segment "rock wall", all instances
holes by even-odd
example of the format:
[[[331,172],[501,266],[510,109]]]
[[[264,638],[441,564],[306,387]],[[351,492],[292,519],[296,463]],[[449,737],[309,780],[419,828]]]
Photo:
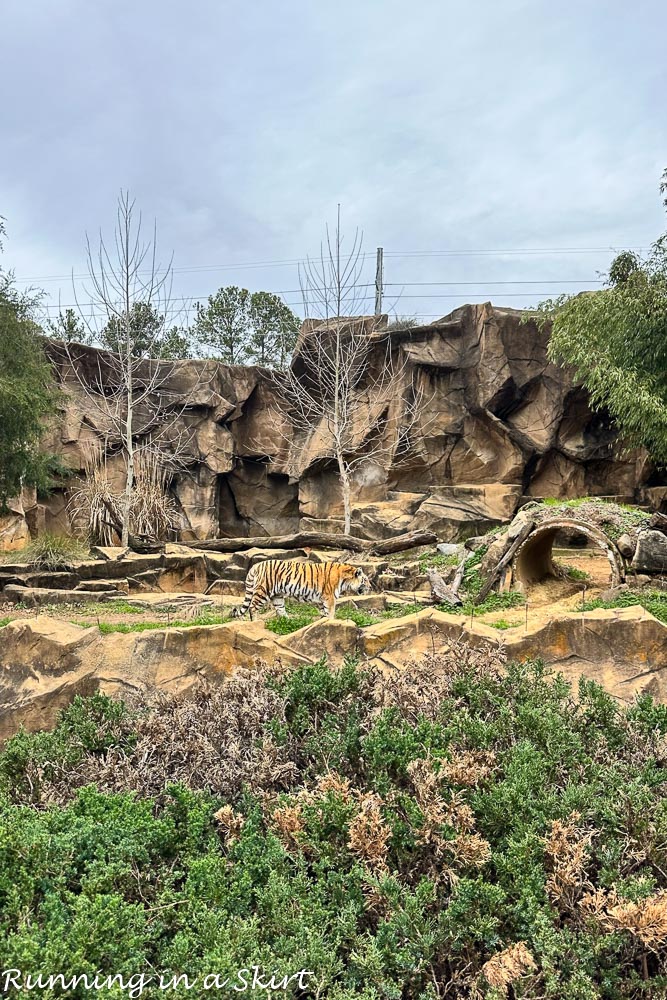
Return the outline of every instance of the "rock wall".
[[[53,728],[60,712],[76,695],[89,696],[98,690],[118,698],[156,692],[185,693],[203,680],[219,684],[235,669],[278,660],[286,667],[311,665],[326,653],[331,664],[340,664],[344,657],[357,656],[370,665],[385,670],[400,667],[422,655],[444,649],[463,635],[472,644],[501,644],[497,630],[476,622],[472,628],[460,617],[429,609],[359,629],[352,620],[319,620],[287,636],[276,636],[260,621],[165,629],[129,634],[101,634],[97,628],[85,628],[45,616],[14,621],[0,629],[0,744],[24,726],[29,731]],[[502,644],[509,660],[541,658],[575,684],[581,674],[600,683],[618,699],[629,702],[641,694],[649,694],[662,703],[667,702],[667,628],[640,607],[567,614],[559,620],[549,621],[530,634],[517,629],[503,636]]]
[[[411,434],[408,456],[361,464],[354,477],[354,531],[372,537],[388,536],[410,527],[432,527],[445,539],[511,517],[522,496],[612,495],[643,500],[646,490],[661,484],[644,452],[625,453],[605,415],[591,413],[585,391],[573,383],[572,374],[547,362],[548,335],[517,311],[485,305],[466,305],[433,324],[402,331],[373,333],[368,367],[382,363],[388,340],[394,356],[408,359],[405,387],[413,377],[422,388],[425,403]],[[267,371],[257,367],[230,367],[210,361],[195,360],[169,366],[153,361],[148,366],[165,365],[159,392],[163,404],[178,416],[167,433],[181,460],[171,488],[182,510],[183,538],[284,533],[303,527],[340,527],[342,512],[335,468],[320,428],[296,437],[280,410],[277,386]],[[113,382],[113,367],[104,351],[77,346],[75,372],[61,345],[50,343],[49,350],[63,393],[63,407],[46,444],[82,475],[92,447],[104,450],[110,477],[120,486],[125,477],[117,430],[97,401]],[[400,393],[388,409],[368,395],[360,405],[356,446],[361,454],[369,434],[390,434],[391,418],[400,420]],[[33,518],[53,532],[70,530],[65,492],[57,492]],[[153,409],[148,403],[137,415],[138,439],[146,439],[156,432]],[[298,350],[293,365],[307,378]],[[83,392],[80,381],[97,388],[92,396]],[[11,537],[21,534],[15,522]]]

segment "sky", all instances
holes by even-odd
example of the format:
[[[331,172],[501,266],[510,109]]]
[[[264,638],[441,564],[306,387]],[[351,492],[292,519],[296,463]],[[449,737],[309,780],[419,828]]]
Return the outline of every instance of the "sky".
[[[174,263],[173,296],[189,307],[227,283],[278,292],[301,314],[297,261],[316,253],[339,205],[348,246],[357,227],[363,231],[370,312],[377,246],[385,248],[385,309],[430,321],[471,300],[526,307],[560,292],[596,287],[617,249],[648,246],[667,226],[658,184],[667,162],[666,62],[667,6],[663,0],[465,0],[336,0],[191,0],[1,0],[0,15],[0,211],[8,231],[0,266],[13,269],[19,284],[40,286],[52,313],[74,302],[71,275],[85,272],[85,237],[112,236],[119,189],[129,189],[149,226],[156,220],[161,260]],[[80,278],[74,277],[80,304],[91,298]]]

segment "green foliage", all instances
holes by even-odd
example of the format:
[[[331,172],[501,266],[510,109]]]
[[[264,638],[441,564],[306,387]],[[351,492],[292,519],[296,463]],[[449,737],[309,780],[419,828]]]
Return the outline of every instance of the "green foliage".
[[[607,600],[595,599],[584,604],[584,610],[593,610],[597,608],[605,608],[609,609],[636,606],[641,606],[660,621],[667,625],[667,592],[658,590],[641,590],[635,591],[630,590],[619,592],[613,599]]]
[[[451,661],[428,663],[389,682],[349,664],[333,672],[322,662],[268,681],[284,706],[236,751],[243,758],[271,740],[273,762],[290,760],[294,768],[278,779],[261,769],[226,801],[206,790],[206,769],[190,767],[188,783],[168,783],[158,801],[133,790],[135,758],[145,755],[134,734],[146,718],[100,696],[75,702],[52,733],[16,736],[0,752],[0,967],[72,974],[157,972],[232,976],[241,968],[258,965],[264,974],[290,975],[303,968],[313,973],[304,992],[292,985],[285,993],[349,1000],[432,1000],[434,981],[455,1000],[477,996],[498,1000],[503,995],[550,1000],[615,999],[665,996],[667,948],[662,897],[667,887],[667,811],[664,800],[664,744],[667,710],[646,696],[623,708],[593,682],[581,682],[577,698],[561,677],[549,677],[538,664],[510,665],[505,673],[467,660],[462,648]],[[532,962],[514,969],[509,993],[492,989],[483,964],[521,943]],[[152,730],[151,768],[159,765],[169,731],[168,716]],[[84,762],[115,790],[75,785]],[[192,710],[193,748],[208,733]],[[243,717],[249,718],[257,689],[249,679]],[[240,735],[234,731],[220,753],[231,755]],[[163,995],[154,981],[141,995],[151,999]],[[216,825],[212,815],[225,801],[227,818]],[[90,994],[78,986],[67,994],[79,999]]]
[[[567,564],[562,564],[556,563],[557,567],[566,578],[575,581],[589,581],[591,578],[589,573],[574,566]]]
[[[56,319],[47,321],[47,331],[50,337],[67,342],[77,342],[87,344],[92,343],[93,336],[77,314],[72,308],[67,308],[64,313],[60,310]]]
[[[501,593],[491,592],[485,600],[479,604],[475,604],[474,596],[467,596],[461,606],[455,607],[445,604],[437,605],[438,609],[452,614],[477,616],[490,612],[506,610],[525,605],[525,596],[513,590]]]
[[[365,627],[386,620],[405,616],[423,610],[425,606],[419,603],[401,604],[396,603],[383,610],[373,610],[369,611],[347,604],[337,607],[335,617],[339,620],[351,620],[359,627]],[[289,634],[312,623],[322,616],[322,611],[314,605],[287,601],[286,606],[287,614],[283,616],[276,616],[266,621],[266,627],[275,634],[282,635]]]
[[[196,303],[196,314],[192,329],[193,336],[198,343],[212,350],[216,358],[227,364],[234,365],[247,363],[247,344],[250,322],[249,317],[250,295],[247,289],[242,289],[235,286],[228,286],[209,296],[206,305]]]
[[[505,619],[499,619],[489,623],[491,627],[495,628],[499,630],[506,630],[517,626],[517,622],[512,623]]]
[[[571,365],[589,392],[593,406],[607,409],[630,444],[644,445],[658,463],[667,463],[667,236],[663,236],[654,244],[648,257],[643,260],[633,254],[623,253],[612,262],[608,278],[608,287],[601,291],[581,294],[545,303],[540,307],[540,318],[553,320],[549,349],[550,359]]]
[[[16,290],[11,276],[0,272],[0,510],[6,510],[7,500],[21,492],[22,485],[48,486],[47,462],[39,453],[39,443],[45,428],[46,417],[55,410],[56,402],[52,373],[43,351],[39,329],[33,317],[40,297]]]
[[[135,301],[130,308],[128,322],[125,314],[111,316],[98,337],[103,347],[127,357],[148,357],[169,360],[183,359],[192,355],[188,333],[176,326],[168,327],[165,316],[160,314],[150,301]]]
[[[458,565],[460,561],[460,557],[455,554],[449,555],[445,555],[436,551],[435,553],[427,553],[419,557],[419,569],[421,573],[425,573],[427,569],[431,568],[435,569],[450,568]]]
[[[210,350],[216,358],[227,364],[233,365],[253,363],[273,367],[284,367],[294,347],[299,327],[299,320],[276,294],[265,292],[253,292],[234,286],[219,288],[215,294],[208,297],[207,304],[196,303],[196,315],[191,333],[196,342]]]
[[[279,296],[272,293],[259,291],[251,294],[249,306],[250,334],[248,342],[248,354],[251,362],[258,365],[284,368],[293,352],[300,325],[299,320]]]

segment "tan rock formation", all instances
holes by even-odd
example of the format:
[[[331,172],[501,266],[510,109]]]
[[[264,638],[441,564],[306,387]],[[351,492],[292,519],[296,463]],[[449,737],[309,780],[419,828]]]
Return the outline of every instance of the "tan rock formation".
[[[541,331],[518,311],[483,305],[464,306],[434,324],[375,337],[368,370],[384,355],[382,336],[389,336],[391,351],[410,360],[406,376],[423,387],[425,403],[406,455],[393,455],[389,437],[386,459],[360,467],[354,477],[354,529],[379,538],[411,527],[410,518],[416,517],[422,526],[440,525],[444,537],[454,537],[464,519],[462,510],[443,515],[443,489],[465,485],[506,490],[505,518],[520,495],[568,497],[583,493],[633,496],[640,489],[658,490],[655,474],[642,451],[626,455],[604,416],[590,412],[585,391],[573,385],[571,373],[547,361],[548,331]],[[334,527],[341,515],[337,473],[321,428],[295,441],[279,403],[276,386],[267,371],[254,367],[228,367],[208,360],[179,363],[164,389],[180,416],[173,438],[188,442],[183,457],[188,470],[175,477],[172,489],[182,508],[184,537],[272,533],[290,533],[304,520]],[[83,397],[60,347],[54,343],[49,349],[63,389],[61,418],[54,426],[49,444],[76,470],[83,470],[86,450],[95,441],[113,451],[117,444],[101,413]],[[19,510],[0,526],[0,543],[7,547],[19,545],[30,521]],[[39,509],[46,528],[62,531],[67,517],[62,493],[57,493]],[[378,407],[372,398],[359,407],[357,442],[361,451],[368,435],[374,433]],[[81,348],[80,375],[92,382],[104,352]],[[480,505],[474,498],[470,521],[494,521],[499,507],[496,500],[489,506],[487,493]],[[109,463],[116,479],[122,480],[122,463],[112,456]]]
[[[251,667],[259,660],[281,663],[288,667],[315,663],[325,653],[333,665],[356,653],[380,668],[399,667],[425,653],[442,649],[454,638],[463,638],[474,644],[491,643],[503,645],[510,659],[540,658],[564,673],[574,683],[581,674],[598,682],[619,699],[632,700],[637,693],[649,693],[660,701],[667,702],[667,627],[640,607],[566,614],[558,619],[541,623],[528,635],[520,625],[499,636],[497,629],[432,609],[359,629],[351,620],[319,620],[291,635],[279,636],[266,629],[263,621],[238,621],[216,626],[158,629],[141,633],[101,635],[97,628],[84,628],[44,616],[12,622],[0,630],[0,741],[14,734],[21,725],[32,731],[53,726],[61,709],[77,694],[88,695],[98,690],[120,697],[155,690],[185,692],[203,677],[215,684],[240,666]]]

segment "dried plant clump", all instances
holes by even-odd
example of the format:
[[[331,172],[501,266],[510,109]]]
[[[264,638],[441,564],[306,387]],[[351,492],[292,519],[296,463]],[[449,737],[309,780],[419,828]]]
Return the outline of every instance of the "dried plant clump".
[[[587,879],[585,872],[588,859],[588,850],[592,840],[593,834],[579,826],[580,814],[574,812],[566,822],[557,819],[552,822],[550,832],[545,839],[545,859],[550,873],[546,883],[547,892],[552,902],[566,909],[572,909],[576,901],[590,884]]]
[[[213,820],[220,832],[227,847],[229,847],[238,840],[245,822],[244,817],[240,814],[235,812],[231,805],[224,805],[214,813]]]
[[[450,748],[451,760],[442,762],[441,771],[444,778],[452,784],[470,787],[475,787],[491,775],[496,761],[496,755],[490,751],[469,751]]]
[[[341,797],[344,802],[349,802],[352,797],[352,792],[351,783],[349,779],[342,776],[333,770],[319,777],[316,782],[316,793],[320,795],[324,795],[332,793]]]
[[[287,805],[276,808],[272,813],[271,824],[286,850],[292,853],[299,851],[301,847],[301,836],[305,830],[301,803],[295,805]]]
[[[372,693],[375,713],[391,708],[398,708],[403,718],[410,722],[415,722],[420,718],[433,719],[437,717],[443,701],[451,696],[452,686],[456,679],[464,675],[481,678],[499,678],[506,661],[506,654],[495,644],[485,643],[474,647],[462,639],[449,639],[441,648],[407,664],[403,668],[380,673],[372,673]]]
[[[526,974],[536,969],[535,960],[523,941],[517,943],[492,956],[482,967],[482,975],[491,987],[498,990],[504,996],[508,995],[509,987]]]
[[[350,824],[349,831],[348,846],[351,852],[373,869],[377,871],[382,871],[386,869],[386,864],[390,831],[382,816],[382,799],[374,793],[367,793],[361,798],[359,811]]]
[[[40,787],[43,801],[64,805],[73,798],[78,788],[94,783],[101,790],[112,792],[132,790],[140,795],[162,801],[170,784],[181,783],[193,790],[206,790],[230,800],[238,796],[245,785],[253,791],[286,789],[296,780],[296,768],[286,748],[278,748],[266,730],[267,723],[284,716],[284,700],[275,687],[266,683],[267,678],[277,674],[274,668],[259,667],[254,670],[240,670],[221,685],[213,687],[203,683],[183,695],[156,695],[147,703],[137,702],[134,718],[128,724],[136,733],[136,745],[130,750],[114,746],[101,755],[87,753],[76,765],[51,769],[49,776],[34,774],[34,783]]]
[[[119,541],[115,527],[123,521],[124,491],[114,488],[109,478],[105,457],[100,450],[89,449],[85,456],[85,474],[71,494],[67,510],[76,532],[94,544],[111,546]],[[130,506],[130,526],[132,534],[163,541],[178,524],[179,515],[176,501],[167,494],[171,475],[160,455],[148,445],[134,452],[134,485]]]
[[[581,902],[581,910],[587,915],[595,919],[601,928],[607,932],[625,931],[634,937],[648,950],[657,951],[667,945],[667,890],[662,889],[636,902],[622,898],[613,890],[607,891],[598,889],[585,896]]]

